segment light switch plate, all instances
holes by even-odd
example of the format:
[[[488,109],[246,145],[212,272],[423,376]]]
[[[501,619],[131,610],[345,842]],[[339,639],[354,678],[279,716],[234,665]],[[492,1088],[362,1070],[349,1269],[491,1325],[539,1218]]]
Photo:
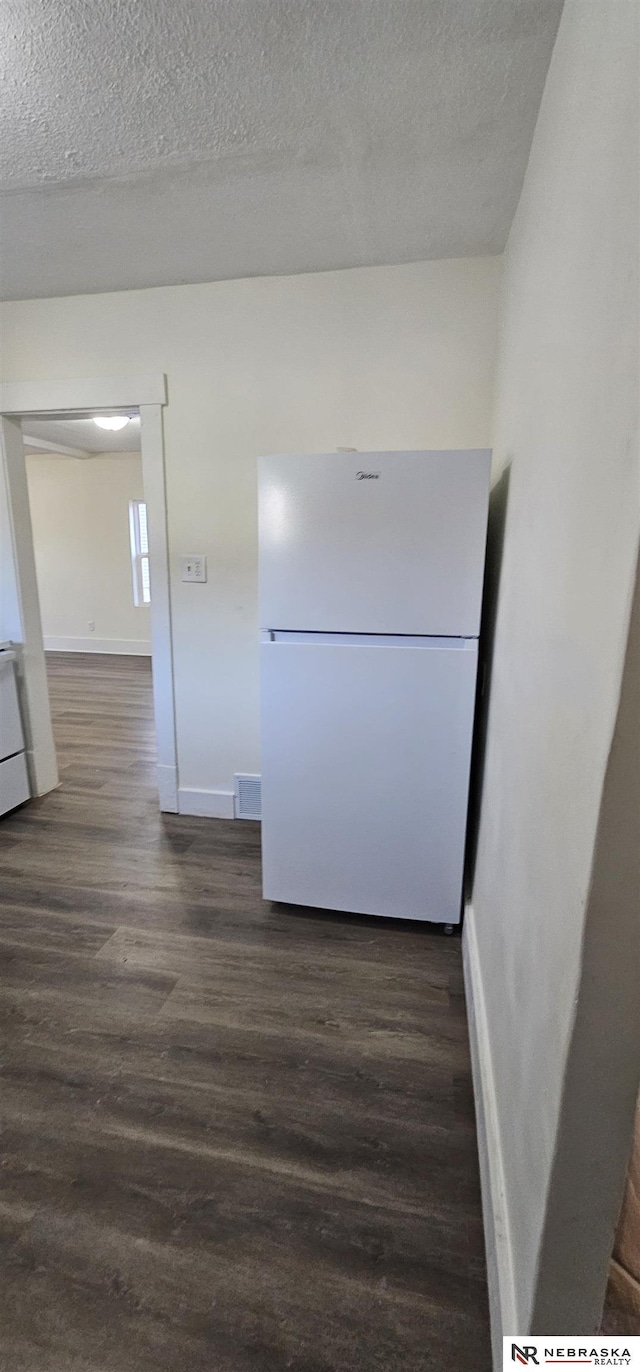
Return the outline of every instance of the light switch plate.
[[[202,583],[207,581],[207,571],[206,556],[197,554],[181,555],[182,579],[183,582],[195,582]]]

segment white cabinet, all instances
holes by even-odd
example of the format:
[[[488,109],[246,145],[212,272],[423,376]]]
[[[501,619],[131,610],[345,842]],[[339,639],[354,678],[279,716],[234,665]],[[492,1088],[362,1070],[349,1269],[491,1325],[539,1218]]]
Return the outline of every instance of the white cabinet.
[[[0,650],[0,815],[5,814],[28,799],[30,795],[25,753],[25,743],[15,676],[15,655],[9,645],[1,645]]]

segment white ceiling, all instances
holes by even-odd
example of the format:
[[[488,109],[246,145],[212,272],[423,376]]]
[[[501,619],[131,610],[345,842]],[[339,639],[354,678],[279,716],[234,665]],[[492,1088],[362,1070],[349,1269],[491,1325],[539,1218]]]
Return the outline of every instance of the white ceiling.
[[[104,430],[95,425],[92,418],[46,419],[35,420],[28,418],[22,420],[23,435],[28,453],[42,452],[50,456],[56,456],[56,451],[40,447],[37,440],[44,440],[64,448],[75,450],[81,456],[99,454],[140,451],[140,416],[135,415],[123,429],[116,432]],[[27,437],[37,441],[27,443]]]
[[[563,0],[135,0],[108,0],[6,0],[0,12],[0,43],[5,69],[0,134],[0,181],[4,298],[20,298],[499,252],[504,245],[518,198]]]

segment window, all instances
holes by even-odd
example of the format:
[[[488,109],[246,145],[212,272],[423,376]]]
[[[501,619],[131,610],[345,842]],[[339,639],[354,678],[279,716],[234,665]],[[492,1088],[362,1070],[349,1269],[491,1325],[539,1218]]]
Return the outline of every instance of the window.
[[[138,607],[149,605],[151,600],[150,577],[150,564],[146,502],[134,500],[129,502],[129,516],[134,605]]]

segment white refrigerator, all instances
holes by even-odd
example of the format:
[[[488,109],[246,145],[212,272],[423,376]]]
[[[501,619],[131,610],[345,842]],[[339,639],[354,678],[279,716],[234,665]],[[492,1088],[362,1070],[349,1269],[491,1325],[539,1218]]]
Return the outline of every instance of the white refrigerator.
[[[462,885],[491,458],[490,450],[445,450],[265,457],[259,460],[259,550],[263,894],[270,901],[454,925],[461,919]]]

